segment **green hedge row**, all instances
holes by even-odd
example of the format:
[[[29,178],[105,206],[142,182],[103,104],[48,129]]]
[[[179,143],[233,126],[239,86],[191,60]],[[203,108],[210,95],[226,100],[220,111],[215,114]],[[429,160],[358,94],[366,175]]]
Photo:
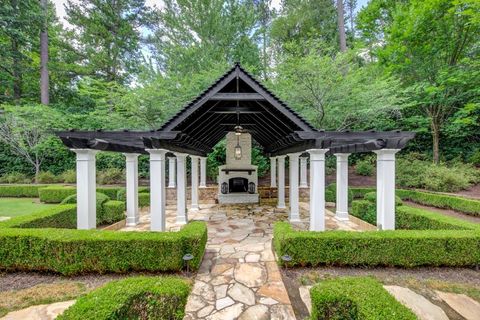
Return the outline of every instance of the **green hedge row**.
[[[376,188],[366,187],[352,187],[351,189],[353,196],[354,199],[364,198],[365,194],[372,192],[376,192]]]
[[[351,214],[373,225],[376,225],[376,192],[374,191],[372,192],[368,192],[363,195],[363,200],[358,200],[352,201],[351,208]],[[395,204],[396,208],[403,205],[403,201],[397,195],[395,198]]]
[[[102,273],[110,272],[145,271],[153,272],[162,271],[178,271],[184,268],[183,256],[188,253],[193,254],[194,259],[190,261],[190,269],[198,269],[204,253],[207,239],[207,230],[205,222],[190,222],[178,232],[123,232],[99,230],[42,229],[0,228],[0,269],[12,271],[48,271],[68,275],[92,272]]]
[[[455,210],[467,214],[475,216],[480,216],[480,200],[471,199],[455,196],[418,191],[414,190],[397,190],[396,193],[399,196],[404,200],[409,200],[413,202],[434,207]]]
[[[277,222],[274,227],[274,247],[278,256],[289,255],[293,258],[291,265],[309,266],[324,265],[355,266],[392,266],[405,267],[428,266],[475,266],[480,264],[480,232],[476,230],[407,230],[352,232],[344,231],[328,231],[322,232],[294,231],[288,222]]]
[[[60,203],[66,198],[69,196],[77,194],[76,193],[76,188],[69,186],[48,186],[50,187],[41,188],[38,190],[40,201],[47,203]]]
[[[143,189],[141,193],[139,189],[138,198],[138,203],[139,207],[145,207],[150,206],[150,193],[148,193],[149,189]],[[125,189],[118,191],[117,199],[118,201],[122,201],[125,202],[126,200],[126,191]]]
[[[98,289],[80,298],[69,308],[61,315],[56,319],[61,320],[78,320],[137,319],[158,319],[181,320],[184,316],[184,312],[188,296],[191,288],[189,283],[182,279],[171,277],[133,277],[121,280],[113,281]]]
[[[21,216],[17,216],[5,221],[0,222],[0,229],[3,228],[55,228],[76,229],[76,205],[72,204],[66,204],[64,205],[59,205],[51,207],[36,213]]]
[[[0,197],[28,197],[35,198],[39,197],[38,189],[42,188],[46,187],[46,185],[0,185]]]
[[[373,278],[369,277],[346,277],[322,281],[310,289],[311,296],[312,308],[311,319],[320,320],[342,319],[357,320],[412,320],[417,319],[416,315],[406,307],[399,302],[383,288],[382,284]]]
[[[325,192],[325,201],[328,202],[335,202],[336,204],[336,183],[332,183],[326,187]],[[351,188],[348,188],[348,202],[349,204],[352,202],[354,194]]]

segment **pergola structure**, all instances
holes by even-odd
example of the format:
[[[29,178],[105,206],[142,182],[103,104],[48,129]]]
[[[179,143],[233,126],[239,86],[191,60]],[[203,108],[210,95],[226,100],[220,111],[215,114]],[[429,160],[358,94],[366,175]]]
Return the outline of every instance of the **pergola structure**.
[[[249,133],[271,159],[271,187],[278,187],[278,208],[285,208],[285,157],[289,157],[290,171],[289,218],[292,222],[299,221],[299,187],[306,187],[307,159],[302,154],[310,156],[310,230],[321,231],[325,229],[325,154],[334,154],[337,159],[337,201],[336,216],[340,219],[348,219],[348,157],[350,153],[365,152],[375,152],[377,156],[377,221],[380,229],[395,229],[395,154],[415,136],[413,132],[393,131],[341,132],[317,130],[279,99],[239,65],[232,68],[167,122],[159,130],[145,131],[83,131],[71,130],[58,133],[64,144],[77,154],[77,225],[79,229],[95,228],[96,213],[95,208],[95,154],[99,151],[123,152],[126,157],[127,225],[135,225],[138,221],[138,154],[150,154],[151,230],[165,231],[165,194],[166,182],[165,158],[169,158],[169,187],[177,187],[177,223],[188,222],[186,197],[186,157],[191,156],[191,210],[198,209],[198,187],[205,187],[206,156],[219,141],[229,132],[241,129]],[[199,185],[199,161],[201,181]]]

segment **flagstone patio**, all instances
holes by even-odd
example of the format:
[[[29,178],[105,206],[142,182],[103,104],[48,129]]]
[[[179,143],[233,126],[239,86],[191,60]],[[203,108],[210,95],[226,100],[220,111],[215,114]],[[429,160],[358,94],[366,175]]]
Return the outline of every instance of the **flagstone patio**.
[[[208,242],[205,256],[195,279],[194,287],[187,303],[185,319],[296,319],[272,250],[272,235],[274,221],[287,221],[288,216],[285,210],[279,210],[273,206],[245,205],[201,205],[200,210],[189,212],[189,220],[206,220],[208,227]],[[327,211],[326,225],[328,229],[363,230],[370,227],[354,220],[348,221],[338,221],[331,212]],[[136,227],[125,227],[123,231],[150,230],[148,210],[143,210],[140,221]],[[175,223],[175,206],[167,207],[167,230],[177,231],[181,227]],[[294,224],[296,228],[308,230],[308,203],[301,203],[301,222]]]

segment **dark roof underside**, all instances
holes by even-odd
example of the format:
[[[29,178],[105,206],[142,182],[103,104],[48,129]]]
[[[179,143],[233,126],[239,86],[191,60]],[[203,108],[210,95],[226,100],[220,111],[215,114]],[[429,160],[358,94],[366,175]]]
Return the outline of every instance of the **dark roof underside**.
[[[237,64],[167,122],[159,130],[142,132],[120,131],[109,132],[97,131],[70,131],[57,133],[63,142],[70,148],[89,148],[121,152],[132,152],[145,153],[146,148],[161,148],[173,151],[205,156],[229,131],[233,131],[238,122],[245,132],[250,133],[255,141],[263,147],[265,154],[277,155],[293,152],[301,152],[313,148],[331,148],[331,152],[362,152],[386,148],[402,148],[414,135],[409,132],[322,132],[315,129]]]

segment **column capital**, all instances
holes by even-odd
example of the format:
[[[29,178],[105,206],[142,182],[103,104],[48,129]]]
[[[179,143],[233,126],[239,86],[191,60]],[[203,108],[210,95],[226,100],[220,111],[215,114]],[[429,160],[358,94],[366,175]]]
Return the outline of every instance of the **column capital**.
[[[134,160],[140,156],[140,154],[136,153],[123,153],[123,154],[126,158],[127,161],[132,160]]]
[[[288,156],[286,155],[278,155],[280,156],[276,156],[275,158],[280,159],[284,159]]]
[[[174,156],[169,156],[167,157],[169,160],[173,160],[172,161],[176,159],[176,157]]]
[[[185,157],[190,156],[186,153],[174,152],[174,155],[178,158],[187,158]]]
[[[164,160],[165,154],[169,151],[165,149],[145,149],[150,155],[150,161],[163,160]]]
[[[90,157],[94,156],[101,150],[89,149],[69,149],[72,151],[75,153],[76,153],[77,157],[76,159],[77,161],[81,161],[90,160]]]
[[[402,149],[381,149],[379,150],[374,150],[373,152],[377,154],[377,160],[380,161],[394,161],[395,159],[395,154],[401,150]]]
[[[328,149],[310,149],[306,151],[310,154],[310,160],[313,161],[321,160],[325,160],[325,154],[330,150]]]
[[[300,152],[296,153],[289,153],[287,154],[289,158],[290,158],[294,157],[299,158],[302,153]]]
[[[195,155],[187,155],[192,159],[199,159],[202,157]]]

